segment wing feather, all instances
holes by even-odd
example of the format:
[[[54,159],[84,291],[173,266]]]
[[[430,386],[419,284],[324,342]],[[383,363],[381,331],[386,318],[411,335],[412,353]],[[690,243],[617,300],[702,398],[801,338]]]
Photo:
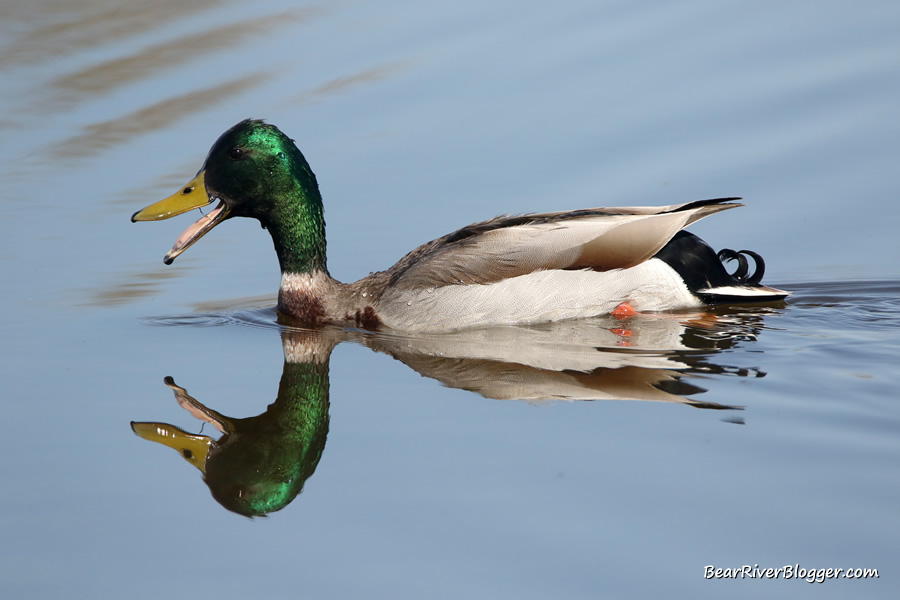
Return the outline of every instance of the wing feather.
[[[741,205],[730,201],[737,198],[725,198],[660,207],[621,207],[503,217],[468,226],[420,247],[406,256],[389,271],[391,288],[397,291],[437,287],[459,284],[485,284],[542,270],[587,268],[601,271],[635,266],[651,258],[680,230],[703,217]]]

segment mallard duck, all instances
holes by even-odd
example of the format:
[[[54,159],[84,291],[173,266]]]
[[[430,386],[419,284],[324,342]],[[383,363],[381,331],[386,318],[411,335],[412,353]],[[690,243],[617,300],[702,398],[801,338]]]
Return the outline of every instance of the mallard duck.
[[[490,325],[539,323],[603,315],[691,308],[710,304],[782,300],[789,293],[760,284],[765,263],[756,252],[724,250],[717,253],[700,238],[682,229],[708,215],[741,206],[734,198],[704,200],[668,206],[603,208],[501,217],[467,226],[415,249],[390,268],[349,284],[340,283],[327,272],[324,208],[315,175],[295,143],[274,125],[248,118],[225,132],[214,144],[197,176],[172,196],[134,213],[132,222],[166,219],[219,200],[215,207],[185,230],[163,260],[168,264],[222,221],[236,216],[256,218],[271,235],[282,271],[278,310],[304,325],[341,324],[369,329],[386,328],[409,331],[445,331]],[[735,272],[728,273],[722,261],[737,261]],[[747,258],[755,261],[752,273]]]

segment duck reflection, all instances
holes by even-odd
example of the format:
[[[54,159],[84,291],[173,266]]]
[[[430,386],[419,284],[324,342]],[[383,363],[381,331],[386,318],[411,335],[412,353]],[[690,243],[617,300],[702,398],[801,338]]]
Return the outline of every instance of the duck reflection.
[[[262,414],[248,418],[230,418],[207,407],[168,377],[165,381],[181,407],[222,433],[221,437],[193,434],[166,423],[132,422],[132,429],[141,437],[173,448],[200,471],[214,498],[227,509],[246,516],[260,516],[283,508],[301,492],[307,479],[314,473],[324,448],[329,426],[329,357],[338,342],[350,340],[389,355],[422,374],[451,387],[469,390],[488,398],[539,401],[618,399],[675,402],[706,409],[734,410],[740,407],[694,398],[705,391],[702,378],[717,374],[760,377],[765,375],[755,369],[716,363],[721,351],[755,338],[763,329],[763,312],[717,314],[675,315],[558,323],[531,327],[509,327],[412,337],[375,332],[333,329],[310,330],[291,327],[290,321],[281,321],[284,364],[276,401]]]
[[[283,508],[301,492],[306,481],[315,471],[324,448],[329,426],[329,388],[328,365],[331,351],[338,338],[329,331],[286,331],[283,335],[285,360],[277,398],[262,414],[247,418],[230,418],[209,408],[191,396],[169,376],[164,381],[173,392],[180,406],[202,421],[209,423],[222,434],[218,441],[209,436],[191,434],[173,425],[163,423],[131,422],[132,430],[141,437],[174,448],[190,463],[199,469],[214,498],[227,509],[246,516],[260,516]]]
[[[412,337],[376,333],[363,335],[361,342],[374,350],[388,354],[425,376],[441,381],[445,386],[469,390],[488,398],[535,401],[560,400],[636,400],[674,402],[705,408],[734,409],[738,407],[691,398],[706,391],[694,382],[705,373],[731,373],[742,375],[763,375],[751,369],[720,365],[710,361],[718,351],[730,348],[742,340],[754,340],[762,328],[761,316],[742,314],[737,319],[733,315],[704,313],[685,315],[651,315],[620,320],[614,317],[544,324],[528,327],[500,327]]]

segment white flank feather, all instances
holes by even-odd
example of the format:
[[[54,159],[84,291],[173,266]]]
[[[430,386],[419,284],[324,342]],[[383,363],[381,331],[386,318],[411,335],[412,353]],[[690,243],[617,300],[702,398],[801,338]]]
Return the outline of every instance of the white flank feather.
[[[691,294],[675,271],[660,259],[652,259],[631,268],[599,272],[589,270],[539,271],[485,285],[451,285],[421,290],[394,298],[388,293],[380,300],[379,313],[385,325],[392,328],[413,331],[447,331],[488,324],[523,324],[583,318],[609,313],[624,301],[639,311],[654,311],[702,306],[700,300]]]

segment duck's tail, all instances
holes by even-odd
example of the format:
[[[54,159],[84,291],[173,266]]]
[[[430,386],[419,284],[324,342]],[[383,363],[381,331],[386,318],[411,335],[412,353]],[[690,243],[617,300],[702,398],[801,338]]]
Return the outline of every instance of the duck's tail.
[[[766,268],[762,257],[754,251],[723,249],[717,253],[700,238],[686,231],[680,231],[655,257],[665,262],[680,275],[691,292],[707,304],[722,304],[779,301],[785,298],[789,292],[760,284]],[[723,264],[735,260],[738,264],[734,272],[729,273]],[[751,272],[748,257],[753,259],[753,269]]]

